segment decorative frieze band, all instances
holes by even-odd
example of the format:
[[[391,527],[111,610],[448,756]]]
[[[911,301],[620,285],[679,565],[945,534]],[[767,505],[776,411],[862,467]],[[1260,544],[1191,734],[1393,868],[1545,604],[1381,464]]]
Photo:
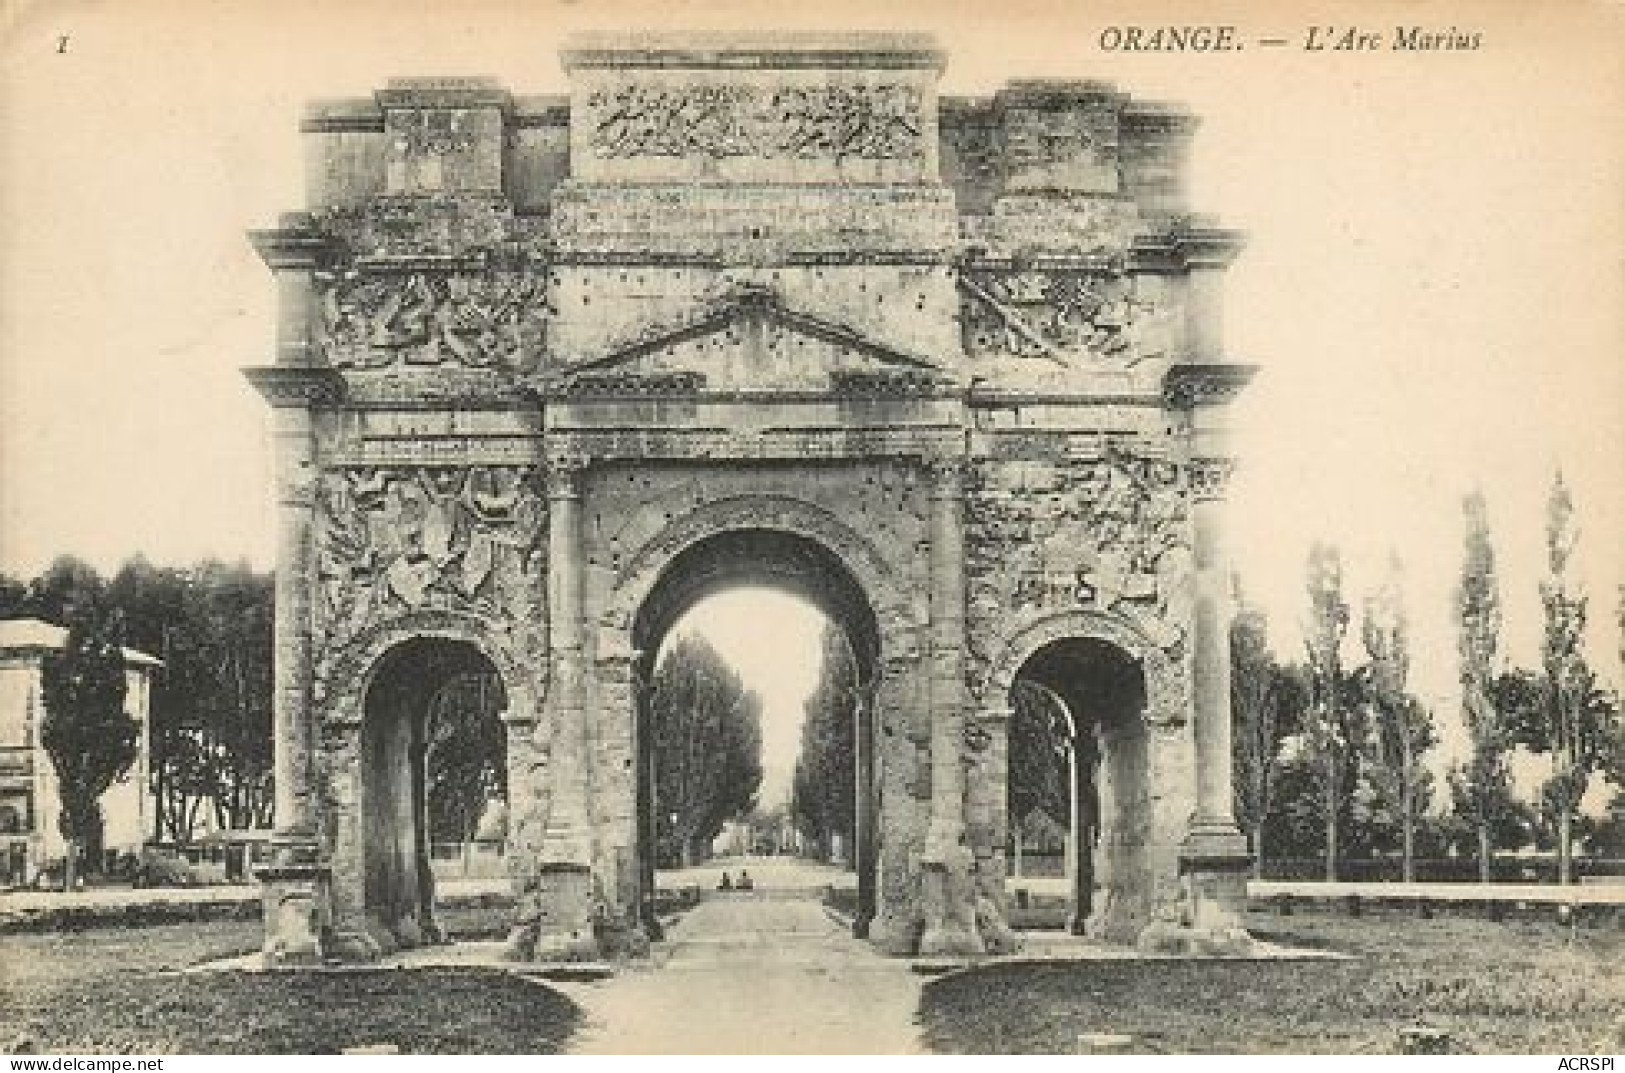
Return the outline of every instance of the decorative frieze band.
[[[924,155],[922,101],[919,89],[900,85],[823,85],[768,88],[742,84],[660,85],[636,84],[593,92],[589,97],[592,153],[601,158],[652,157],[858,158],[865,159],[917,158]]]

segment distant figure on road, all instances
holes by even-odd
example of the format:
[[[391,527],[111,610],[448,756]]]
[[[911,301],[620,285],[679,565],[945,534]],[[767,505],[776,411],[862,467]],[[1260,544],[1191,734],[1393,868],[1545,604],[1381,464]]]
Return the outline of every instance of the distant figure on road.
[[[729,873],[725,870],[721,876],[717,889],[722,890],[733,890],[733,885]]]
[[[737,888],[746,891],[753,890],[754,885],[752,880],[747,871],[742,870],[738,883]]]

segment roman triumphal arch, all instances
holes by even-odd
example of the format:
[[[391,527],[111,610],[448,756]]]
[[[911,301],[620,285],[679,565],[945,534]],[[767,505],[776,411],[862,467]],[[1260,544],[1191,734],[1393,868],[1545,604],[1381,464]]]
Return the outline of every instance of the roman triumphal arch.
[[[1080,928],[1161,948],[1214,949],[1245,942],[1235,917],[1248,855],[1231,817],[1226,562],[1220,511],[1230,465],[1224,415],[1251,369],[1226,360],[1219,340],[1220,281],[1240,238],[1189,211],[1183,179],[1194,119],[1095,82],[1022,81],[979,100],[938,96],[943,55],[921,38],[869,36],[761,41],[585,40],[563,53],[568,95],[521,97],[479,78],[415,79],[307,112],[308,208],[252,236],[277,281],[280,315],[274,362],[247,371],[272,406],[277,450],[276,859],[262,871],[271,960],[362,959],[438,937],[423,815],[424,702],[449,676],[479,674],[499,687],[506,744],[514,958],[590,958],[643,943],[652,875],[640,713],[655,646],[685,608],[723,584],[772,584],[809,597],[845,628],[858,658],[860,932],[887,953],[961,954],[1011,949],[1005,918],[1006,754],[1012,690],[1031,682],[1066,707],[1100,839],[1079,894]]]

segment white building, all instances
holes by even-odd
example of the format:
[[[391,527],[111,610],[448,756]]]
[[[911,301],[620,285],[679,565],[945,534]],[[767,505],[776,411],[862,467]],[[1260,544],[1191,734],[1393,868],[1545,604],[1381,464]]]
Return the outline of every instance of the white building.
[[[63,648],[68,631],[37,619],[0,620],[0,885],[32,882],[42,867],[65,858],[66,847],[58,826],[60,804],[55,767],[40,740],[39,729],[43,712],[42,666],[46,654]],[[124,710],[141,724],[139,756],[129,771],[109,788],[102,798],[105,849],[112,851],[138,852],[152,827],[153,811],[149,787],[149,701],[153,673],[162,661],[127,647],[124,651],[127,692]]]

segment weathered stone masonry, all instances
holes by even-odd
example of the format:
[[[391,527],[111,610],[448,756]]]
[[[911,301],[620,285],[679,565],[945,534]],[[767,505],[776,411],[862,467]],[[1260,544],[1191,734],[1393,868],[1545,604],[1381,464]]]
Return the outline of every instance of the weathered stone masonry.
[[[1017,82],[982,100],[938,98],[942,56],[922,38],[869,37],[740,43],[589,40],[564,52],[568,97],[517,97],[482,79],[401,80],[366,100],[319,104],[307,114],[308,208],[253,236],[277,281],[280,313],[274,363],[247,371],[275,409],[279,532],[276,688],[278,863],[265,870],[267,951],[278,962],[357,958],[437,937],[420,811],[421,707],[432,674],[473,661],[496,672],[506,697],[515,958],[577,958],[639,947],[649,879],[640,809],[639,687],[662,631],[691,602],[726,584],[770,582],[806,594],[849,629],[864,665],[865,907],[860,926],[884,951],[960,954],[1010,946],[1003,923],[1006,741],[1011,683],[1047,674],[1100,741],[1102,896],[1089,925],[1103,936],[1191,948],[1232,943],[1245,850],[1230,815],[1228,672],[1221,504],[1230,463],[1224,414],[1251,369],[1227,362],[1220,343],[1220,276],[1241,242],[1186,207],[1183,163],[1195,121],[1094,82]]]

